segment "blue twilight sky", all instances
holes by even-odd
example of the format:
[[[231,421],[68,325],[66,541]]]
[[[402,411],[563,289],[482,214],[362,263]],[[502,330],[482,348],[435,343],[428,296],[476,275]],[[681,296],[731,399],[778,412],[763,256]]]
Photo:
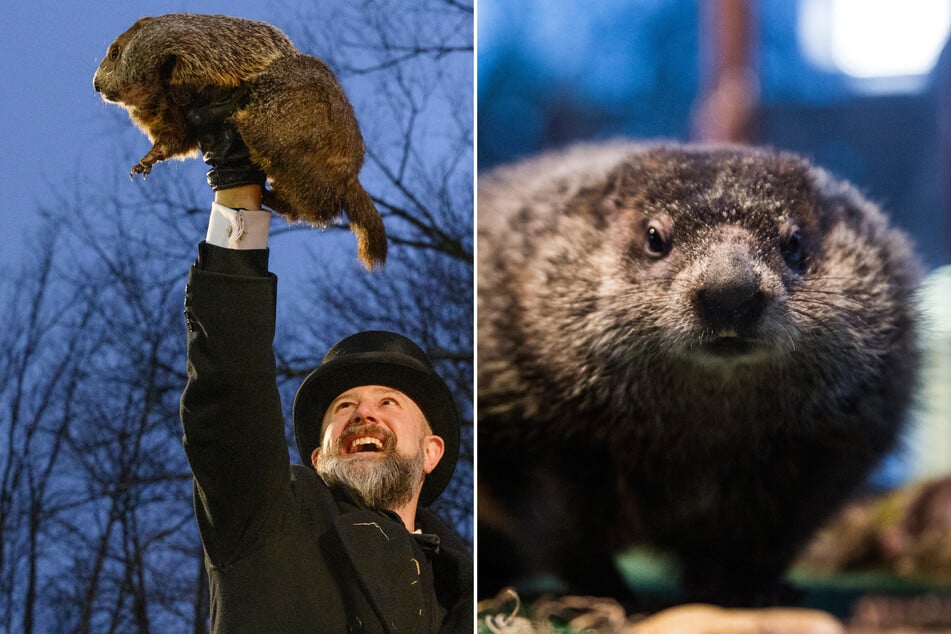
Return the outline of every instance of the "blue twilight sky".
[[[92,76],[109,43],[141,16],[175,12],[228,13],[254,19],[267,19],[269,3],[250,0],[223,2],[200,1],[130,2],[116,0],[70,3],[47,0],[7,3],[4,34],[0,41],[0,71],[5,92],[0,102],[0,121],[4,122],[0,152],[0,177],[4,194],[0,208],[0,266],[13,266],[27,254],[32,232],[37,226],[37,211],[40,206],[49,207],[76,183],[105,178],[119,187],[133,187],[126,176],[128,157],[144,155],[150,145],[143,134],[129,135],[130,147],[115,148],[118,108],[102,103],[92,87]],[[132,128],[123,112],[125,128]]]

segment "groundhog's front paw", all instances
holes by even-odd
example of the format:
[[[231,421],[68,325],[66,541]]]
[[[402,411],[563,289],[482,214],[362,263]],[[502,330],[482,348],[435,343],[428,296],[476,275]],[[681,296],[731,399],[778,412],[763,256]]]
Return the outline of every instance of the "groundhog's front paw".
[[[168,150],[163,146],[153,145],[149,152],[141,158],[135,166],[130,170],[130,180],[138,173],[144,178],[152,171],[152,166],[156,163],[167,159],[170,155]]]
[[[151,172],[153,163],[140,160],[130,171],[130,180],[134,178],[136,173],[142,174],[143,179]]]

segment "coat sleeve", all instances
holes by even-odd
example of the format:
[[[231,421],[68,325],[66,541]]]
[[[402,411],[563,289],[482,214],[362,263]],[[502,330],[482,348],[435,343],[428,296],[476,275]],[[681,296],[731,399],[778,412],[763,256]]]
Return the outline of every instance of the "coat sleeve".
[[[197,264],[192,268],[186,290],[185,311],[187,330],[187,382],[181,401],[181,418],[184,430],[183,444],[193,474],[196,515],[207,557],[215,566],[226,566],[285,533],[292,501],[283,414],[276,384],[276,369],[272,347],[275,320],[277,277],[267,272],[267,251],[238,253],[201,243]]]

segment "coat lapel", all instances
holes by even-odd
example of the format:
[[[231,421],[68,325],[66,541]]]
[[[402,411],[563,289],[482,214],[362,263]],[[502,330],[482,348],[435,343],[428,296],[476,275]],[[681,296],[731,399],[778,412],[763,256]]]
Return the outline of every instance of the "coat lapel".
[[[410,537],[403,526],[377,513],[365,509],[340,514],[334,521],[335,527],[347,554],[368,597],[389,632],[420,632],[429,624],[423,610],[424,602],[421,586],[420,563],[416,559],[409,541]]]

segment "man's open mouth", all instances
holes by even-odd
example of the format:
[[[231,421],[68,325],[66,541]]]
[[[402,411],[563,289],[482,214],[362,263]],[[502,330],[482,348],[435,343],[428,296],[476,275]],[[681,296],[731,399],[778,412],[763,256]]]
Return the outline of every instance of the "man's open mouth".
[[[347,454],[362,453],[374,453],[383,451],[385,445],[383,441],[378,438],[370,436],[358,436],[347,444]]]

